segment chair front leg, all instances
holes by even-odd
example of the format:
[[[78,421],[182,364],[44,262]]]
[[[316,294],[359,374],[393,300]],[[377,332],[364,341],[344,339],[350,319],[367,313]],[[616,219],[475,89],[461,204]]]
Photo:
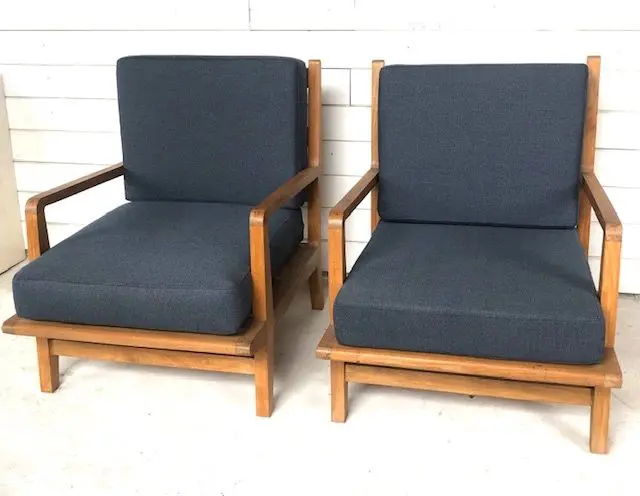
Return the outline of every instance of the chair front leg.
[[[262,332],[265,333],[260,346],[254,357],[254,369],[256,393],[256,415],[262,417],[270,417],[273,411],[273,387],[275,330],[269,244],[267,219],[265,211],[255,208],[250,214],[250,255],[253,290],[253,318],[260,322],[264,322],[265,326]]]
[[[348,384],[346,380],[346,364],[342,362],[330,360],[331,387],[331,418],[333,422],[345,422],[348,411]]]
[[[329,220],[329,292],[330,320],[333,325],[333,310],[336,297],[343,284],[346,277],[345,224],[345,217],[336,212]],[[348,411],[348,384],[346,380],[346,364],[343,362],[330,360],[331,388],[331,419],[335,422],[345,422]]]
[[[254,370],[256,395],[256,415],[260,417],[270,417],[274,409],[273,388],[275,335],[273,323],[267,326],[263,331],[266,335],[263,344],[256,353],[254,359]]]
[[[606,454],[608,451],[608,439],[609,421],[611,397],[611,389],[603,387],[594,387],[592,394],[591,415],[590,438],[590,452],[598,454]]]

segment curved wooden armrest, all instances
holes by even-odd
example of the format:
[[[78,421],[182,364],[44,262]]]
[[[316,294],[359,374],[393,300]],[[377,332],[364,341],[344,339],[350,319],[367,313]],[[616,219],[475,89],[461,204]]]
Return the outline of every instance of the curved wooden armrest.
[[[583,179],[582,186],[591,205],[604,232],[606,240],[621,240],[622,234],[622,224],[614,208],[605,191],[594,173],[584,173],[582,177]]]
[[[334,206],[329,215],[329,229],[335,228],[339,228],[355,209],[372,190],[377,185],[379,169],[369,169],[362,177],[342,199]]]
[[[378,169],[369,169],[354,186],[335,206],[330,212],[329,217],[328,249],[329,271],[329,301],[331,322],[333,322],[333,307],[335,299],[346,278],[346,254],[345,221],[356,208],[378,183]]]
[[[124,174],[123,163],[119,163],[36,195],[30,198],[27,202],[25,211],[29,260],[33,260],[50,248],[44,208],[49,205],[106,182]]]
[[[273,318],[273,301],[268,231],[268,220],[271,214],[280,208],[288,201],[319,179],[321,172],[321,167],[308,167],[296,175],[269,195],[259,204],[250,211],[250,260],[253,289],[253,318],[259,321],[272,322]]]
[[[583,173],[582,187],[589,202],[596,214],[598,220],[604,232],[600,266],[600,273],[598,289],[600,302],[605,319],[606,332],[605,337],[605,346],[614,347],[617,316],[620,270],[622,231],[622,224],[615,210],[601,184],[593,173]]]

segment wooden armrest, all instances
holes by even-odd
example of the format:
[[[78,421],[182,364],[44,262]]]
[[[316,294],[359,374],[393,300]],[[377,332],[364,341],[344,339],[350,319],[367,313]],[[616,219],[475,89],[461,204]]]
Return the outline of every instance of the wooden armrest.
[[[604,232],[600,264],[600,274],[598,288],[599,297],[605,320],[605,346],[610,348],[614,347],[617,316],[617,310],[619,286],[622,232],[622,224],[615,210],[602,186],[595,175],[589,171],[582,174],[582,187],[589,202],[596,214],[598,220]]]
[[[369,169],[362,177],[344,197],[334,206],[329,215],[329,228],[339,228],[366,196],[375,187],[378,182],[379,169]]]
[[[320,167],[309,167],[292,178],[273,192],[259,204],[250,211],[250,259],[253,293],[253,318],[258,321],[266,322],[267,331],[272,337],[273,313],[273,290],[272,286],[268,226],[268,218],[272,213],[280,208],[288,201],[319,179],[321,171]]]
[[[27,202],[25,210],[29,259],[33,260],[49,249],[49,241],[44,210],[46,206],[64,199],[108,181],[124,174],[124,168],[122,162],[109,167],[33,196]]]
[[[333,307],[335,299],[346,278],[346,254],[345,221],[366,196],[378,183],[378,169],[369,169],[354,186],[335,206],[330,212],[329,217],[328,249],[329,273],[329,301],[331,322],[333,322]]]
[[[583,179],[582,185],[588,199],[604,232],[605,240],[621,240],[622,234],[622,224],[616,212],[605,191],[594,173],[584,173],[582,177]]]
[[[296,175],[273,192],[259,204],[252,209],[250,216],[250,224],[264,224],[272,213],[282,207],[288,201],[294,197],[310,185],[319,178],[321,171],[320,167],[308,167]]]

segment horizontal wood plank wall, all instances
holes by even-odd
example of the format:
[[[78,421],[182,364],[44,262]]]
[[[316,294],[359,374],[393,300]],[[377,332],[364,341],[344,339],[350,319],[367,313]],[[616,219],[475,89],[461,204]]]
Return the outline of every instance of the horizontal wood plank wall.
[[[458,0],[435,6],[415,1],[384,2],[357,0],[329,0],[324,2],[273,0],[210,1],[183,0],[180,9],[160,4],[154,16],[123,0],[94,5],[78,0],[68,0],[63,6],[43,0],[9,3],[0,19],[0,71],[4,78],[20,201],[23,208],[28,196],[121,160],[114,65],[118,57],[130,54],[271,54],[322,60],[324,138],[323,151],[325,176],[322,181],[323,237],[326,241],[326,218],[331,208],[370,166],[370,62],[382,58],[388,63],[539,62],[583,62],[590,53],[603,56],[596,161],[596,172],[624,222],[621,292],[640,293],[640,93],[640,58],[636,57],[640,40],[640,18],[634,14],[634,2],[618,2],[615,7],[584,8],[583,2],[547,3],[554,8],[554,16],[545,15],[539,4],[517,8],[509,2]],[[124,201],[120,179],[73,199],[49,207],[50,238],[53,245]],[[370,237],[370,202],[366,199],[347,222],[347,265],[349,269]],[[593,220],[590,255],[594,279],[598,279],[601,230]],[[127,5],[127,16],[120,15],[120,7]]]

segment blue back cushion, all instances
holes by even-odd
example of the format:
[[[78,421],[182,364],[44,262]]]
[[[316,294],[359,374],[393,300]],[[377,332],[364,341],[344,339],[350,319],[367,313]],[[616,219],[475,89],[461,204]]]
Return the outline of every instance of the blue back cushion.
[[[120,59],[117,66],[118,95],[125,176],[126,199],[131,200],[169,200],[222,202],[255,205],[307,165],[307,80],[305,63],[296,59],[275,57],[151,56],[133,56]],[[303,198],[298,198],[288,206],[299,206]]]
[[[379,93],[380,215],[385,221],[401,221],[550,227],[571,227],[576,225],[580,167],[588,72],[585,64],[524,64],[520,65],[482,65],[386,66],[381,71]]]

